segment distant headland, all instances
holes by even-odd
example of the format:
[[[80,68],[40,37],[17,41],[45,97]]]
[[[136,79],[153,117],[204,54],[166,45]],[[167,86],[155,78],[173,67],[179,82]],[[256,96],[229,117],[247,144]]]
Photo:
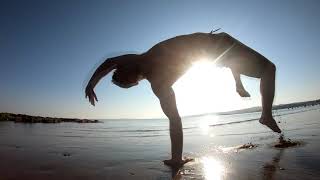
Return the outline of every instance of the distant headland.
[[[316,100],[306,101],[290,103],[286,104],[273,105],[273,110],[288,109],[292,109],[301,107],[305,107],[319,105],[320,103],[320,99],[318,99]],[[196,117],[200,116],[216,114],[214,115],[225,115],[240,114],[247,113],[260,112],[262,108],[259,105],[258,107],[254,107],[242,109],[230,111],[222,112],[208,113],[192,115],[183,117]]]
[[[48,117],[34,116],[22,114],[4,113],[0,113],[0,121],[11,121],[19,123],[57,123],[66,122],[85,123],[97,123],[101,121],[95,120],[84,119],[70,118],[62,118]]]
[[[296,108],[312,106],[319,105],[320,103],[320,99],[316,99],[318,100],[305,101],[301,102],[297,102],[285,104],[273,105],[272,109],[274,110],[287,109],[292,109]],[[249,108],[237,110],[225,112],[218,113],[219,115],[236,114],[248,113],[257,112],[261,111],[261,107],[251,107],[253,108]]]

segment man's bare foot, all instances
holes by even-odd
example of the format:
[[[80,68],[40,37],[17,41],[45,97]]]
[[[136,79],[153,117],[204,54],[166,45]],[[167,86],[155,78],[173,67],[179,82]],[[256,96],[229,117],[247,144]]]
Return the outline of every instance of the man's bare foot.
[[[237,88],[236,90],[241,97],[250,97],[250,94],[243,88]]]
[[[179,168],[183,166],[185,164],[189,162],[194,160],[195,159],[187,158],[186,159],[180,160],[173,160],[175,159],[165,160],[163,161],[165,165],[175,168]]]
[[[276,122],[271,116],[271,118],[267,118],[261,117],[259,121],[261,124],[265,125],[275,132],[280,133],[281,133],[281,131]]]

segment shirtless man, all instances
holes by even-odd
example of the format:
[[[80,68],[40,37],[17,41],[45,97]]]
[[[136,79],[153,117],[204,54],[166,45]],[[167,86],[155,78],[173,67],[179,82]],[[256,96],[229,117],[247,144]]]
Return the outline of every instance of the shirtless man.
[[[162,109],[169,120],[172,159],[163,161],[165,164],[173,167],[181,166],[190,160],[182,158],[183,140],[183,135],[181,119],[177,109],[175,95],[172,86],[192,65],[192,63],[204,58],[211,59],[219,66],[230,68],[234,77],[238,94],[243,97],[250,97],[249,93],[244,88],[240,78],[240,74],[261,79],[260,86],[260,90],[262,98],[262,114],[259,122],[268,127],[275,132],[282,133],[277,125],[272,115],[272,106],[275,88],[275,75],[276,69],[275,65],[259,53],[248,47],[226,33],[216,33],[218,34],[208,33],[197,33],[179,36],[160,42],[144,53],[140,54],[128,54],[108,59],[97,68],[87,85],[85,92],[86,96],[91,104],[95,106],[95,101],[98,101],[94,89],[99,80],[110,72],[115,69],[112,79],[113,83],[123,88],[129,88],[138,84],[139,81],[145,79],[149,81],[154,94],[158,97]]]

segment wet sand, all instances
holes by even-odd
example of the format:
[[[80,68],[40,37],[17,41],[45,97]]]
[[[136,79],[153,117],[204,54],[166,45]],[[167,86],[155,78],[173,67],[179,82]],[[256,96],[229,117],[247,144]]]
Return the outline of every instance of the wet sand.
[[[279,135],[271,132],[256,121],[229,124],[217,126],[212,126],[213,117],[203,117],[189,120],[184,118],[183,123],[187,126],[193,127],[193,122],[200,122],[200,126],[193,128],[184,128],[185,139],[184,155],[196,160],[188,163],[181,169],[172,169],[162,164],[162,160],[169,158],[169,139],[167,127],[167,121],[157,120],[140,120],[130,124],[126,122],[105,121],[105,123],[87,124],[68,123],[50,124],[25,124],[9,122],[0,122],[0,180],[13,179],[128,179],[272,179],[320,179],[320,112],[319,108],[314,110],[309,110],[296,113],[285,112],[275,117],[284,133],[284,138],[279,140]],[[217,124],[223,122],[226,117],[222,116]],[[143,125],[145,129],[138,129]]]

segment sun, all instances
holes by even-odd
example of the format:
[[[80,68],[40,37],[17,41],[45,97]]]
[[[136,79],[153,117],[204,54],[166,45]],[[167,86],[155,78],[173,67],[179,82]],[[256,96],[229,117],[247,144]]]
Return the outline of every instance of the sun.
[[[230,68],[224,68],[216,67],[214,63],[206,60],[204,60],[196,63],[188,70],[186,74],[179,79],[174,85],[173,87],[175,91],[179,113],[182,115],[189,115],[205,113],[212,112],[219,112],[232,110],[237,109],[241,109],[243,105],[243,101],[236,92],[235,88],[235,84]]]

